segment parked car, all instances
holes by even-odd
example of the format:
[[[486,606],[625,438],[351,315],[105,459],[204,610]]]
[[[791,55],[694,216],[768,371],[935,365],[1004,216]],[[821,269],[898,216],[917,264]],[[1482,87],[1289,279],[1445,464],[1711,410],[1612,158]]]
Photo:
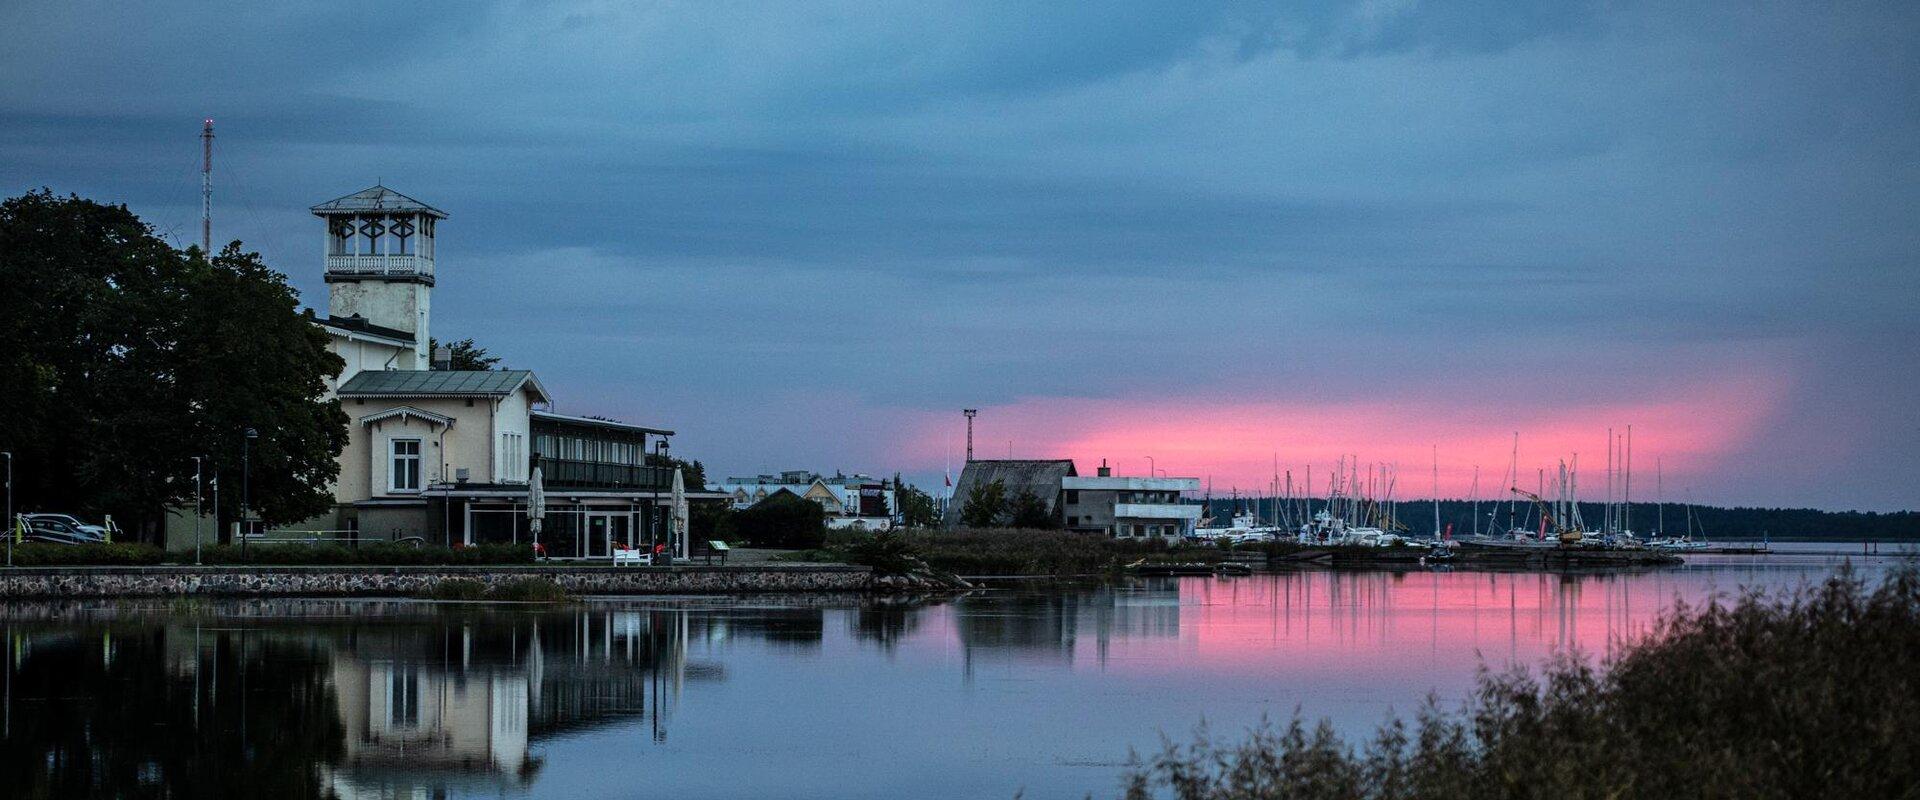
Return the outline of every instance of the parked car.
[[[99,539],[105,540],[108,532],[105,527],[86,523],[71,515],[51,513],[32,513],[21,515],[30,522],[37,519],[41,519],[61,522],[80,532],[90,534]]]
[[[81,528],[67,521],[70,517],[59,515],[34,514],[22,516],[26,527],[24,537],[26,541],[74,545],[96,544],[105,542],[105,536]]]

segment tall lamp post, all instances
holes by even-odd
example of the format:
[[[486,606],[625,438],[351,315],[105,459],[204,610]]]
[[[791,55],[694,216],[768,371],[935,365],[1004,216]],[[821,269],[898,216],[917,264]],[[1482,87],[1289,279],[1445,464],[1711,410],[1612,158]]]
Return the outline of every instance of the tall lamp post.
[[[242,525],[241,533],[242,561],[245,561],[247,553],[247,540],[250,536],[250,518],[251,514],[250,497],[250,449],[252,441],[259,437],[256,429],[250,427],[245,429],[243,441],[243,475],[241,519]]]
[[[1154,457],[1150,455],[1146,456],[1150,466],[1149,475],[1150,478],[1155,477],[1157,473],[1157,466]]]
[[[667,477],[667,481],[670,485],[672,466],[669,453],[670,444],[664,436],[656,441],[655,448],[656,452],[655,456],[661,472],[656,473]],[[657,532],[664,527],[667,535],[666,552],[670,557],[675,551],[675,544],[673,540],[672,521],[673,510],[669,507],[661,517],[660,526],[653,529],[657,533],[653,538],[653,544],[659,545]],[[654,523],[650,515],[650,526]]]
[[[201,527],[203,512],[202,493],[203,489],[202,472],[204,456],[195,456],[191,458],[195,463],[195,487],[196,511],[194,519],[195,559],[196,566],[202,565]]]

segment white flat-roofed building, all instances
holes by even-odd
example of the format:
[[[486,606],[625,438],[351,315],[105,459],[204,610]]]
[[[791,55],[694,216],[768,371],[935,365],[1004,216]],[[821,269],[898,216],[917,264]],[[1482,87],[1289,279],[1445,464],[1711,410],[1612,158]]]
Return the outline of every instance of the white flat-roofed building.
[[[1201,506],[1181,502],[1182,493],[1200,491],[1199,478],[1116,476],[1103,463],[1095,476],[1068,476],[1061,479],[1065,525],[1070,530],[1102,534],[1116,538],[1157,538],[1176,540],[1192,532],[1201,516]]]

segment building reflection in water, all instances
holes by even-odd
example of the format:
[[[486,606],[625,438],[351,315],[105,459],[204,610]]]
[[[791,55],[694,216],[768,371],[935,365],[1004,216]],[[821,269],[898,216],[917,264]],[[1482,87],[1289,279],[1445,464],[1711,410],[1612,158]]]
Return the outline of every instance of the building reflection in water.
[[[696,619],[674,608],[592,608],[536,613],[455,610],[387,616],[336,602],[223,604],[188,621],[159,614],[100,614],[74,606],[9,606],[5,610],[7,659],[0,781],[29,795],[70,796],[124,794],[381,797],[443,796],[527,788],[539,775],[543,740],[642,718],[655,739],[664,741],[684,684],[725,679],[722,665],[688,660],[689,639],[750,635],[783,642],[819,642],[821,612]]]
[[[1072,592],[1055,591],[988,593],[965,597],[952,604],[953,625],[963,650],[965,671],[970,676],[976,660],[1049,661],[1072,663],[1082,644],[1090,640],[1097,663],[1104,665],[1116,640],[1178,639],[1181,629],[1180,584],[1172,580],[1150,580],[1092,587]]]

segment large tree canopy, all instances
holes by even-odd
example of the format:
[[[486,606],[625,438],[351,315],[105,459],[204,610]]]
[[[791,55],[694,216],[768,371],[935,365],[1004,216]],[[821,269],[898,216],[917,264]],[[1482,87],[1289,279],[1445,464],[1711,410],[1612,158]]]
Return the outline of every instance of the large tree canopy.
[[[228,517],[239,510],[243,432],[252,427],[252,504],[270,525],[304,519],[327,510],[347,421],[337,402],[320,400],[327,379],[340,373],[343,361],[327,350],[326,336],[297,307],[297,295],[280,274],[234,243],[209,260],[196,249],[176,251],[126,208],[42,191],[0,202],[0,357],[0,447],[15,454],[15,483],[20,509],[118,515],[121,519],[154,520],[163,506],[193,502],[194,455],[207,457],[206,476],[222,478],[221,506]]]

